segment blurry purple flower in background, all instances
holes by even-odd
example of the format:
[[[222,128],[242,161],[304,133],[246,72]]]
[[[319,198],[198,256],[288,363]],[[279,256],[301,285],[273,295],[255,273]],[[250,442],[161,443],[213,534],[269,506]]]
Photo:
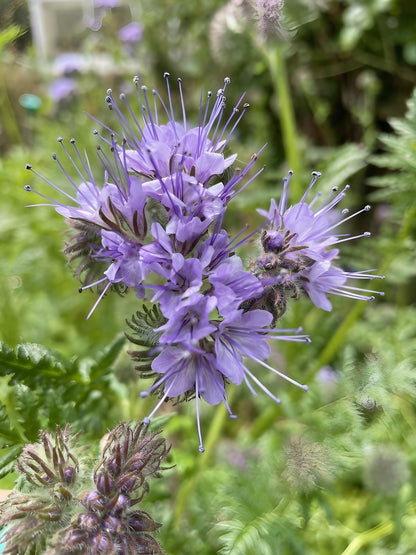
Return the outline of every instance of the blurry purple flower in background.
[[[53,67],[54,73],[59,75],[68,74],[78,71],[82,70],[84,63],[84,59],[82,54],[73,52],[68,52],[59,55],[55,59],[53,63]]]
[[[121,0],[94,0],[94,7],[99,8],[113,8],[117,7],[121,5]]]
[[[60,102],[76,92],[78,87],[77,86],[76,80],[67,77],[63,77],[55,80],[50,84],[48,93],[50,98],[56,103]]]
[[[134,21],[126,25],[121,28],[118,33],[118,37],[120,41],[130,43],[136,43],[141,41],[143,32],[143,28],[141,24]]]

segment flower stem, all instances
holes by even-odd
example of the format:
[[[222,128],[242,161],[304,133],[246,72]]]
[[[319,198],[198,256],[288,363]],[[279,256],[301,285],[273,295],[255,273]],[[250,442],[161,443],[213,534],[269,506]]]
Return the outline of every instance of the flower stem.
[[[208,433],[204,442],[205,450],[204,454],[198,456],[195,464],[192,470],[192,475],[182,482],[176,497],[176,502],[173,513],[173,528],[179,528],[187,505],[188,500],[203,473],[202,470],[208,466],[212,458],[215,444],[216,444],[220,435],[228,414],[223,406],[217,410],[209,428]],[[228,388],[228,401],[230,401],[235,391],[234,385]]]
[[[283,142],[287,161],[290,167],[295,172],[291,182],[291,187],[293,194],[293,198],[300,198],[301,191],[298,179],[302,170],[301,157],[297,141],[297,133],[295,115],[286,67],[284,54],[282,45],[278,44],[271,47],[265,47],[263,51],[265,59],[268,65],[275,91],[278,97],[277,108],[281,126]]]

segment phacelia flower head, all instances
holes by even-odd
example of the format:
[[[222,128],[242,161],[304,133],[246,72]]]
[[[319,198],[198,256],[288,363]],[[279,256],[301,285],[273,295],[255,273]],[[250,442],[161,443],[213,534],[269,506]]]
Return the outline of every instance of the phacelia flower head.
[[[253,263],[254,273],[261,278],[267,290],[273,289],[282,299],[284,311],[287,294],[296,297],[298,289],[304,290],[316,306],[328,311],[333,310],[327,295],[334,294],[361,300],[373,300],[374,296],[367,293],[382,293],[349,285],[349,280],[366,279],[371,280],[379,276],[372,274],[373,270],[350,272],[341,269],[333,262],[338,258],[339,250],[334,247],[343,242],[363,237],[369,237],[370,233],[366,232],[355,236],[343,234],[338,231],[339,226],[363,212],[370,210],[369,205],[350,215],[348,208],[338,212],[336,208],[349,190],[348,184],[340,193],[336,187],[326,199],[321,200],[321,194],[317,193],[311,201],[307,202],[309,193],[321,174],[314,171],[313,177],[302,199],[295,205],[287,205],[290,189],[289,184],[292,172],[285,178],[282,195],[279,204],[272,198],[269,211],[257,210],[268,219],[269,228],[262,233],[262,243],[264,254]]]
[[[73,189],[72,194],[39,174],[28,164],[26,168],[49,185],[62,199],[57,201],[39,191],[35,191],[61,214],[75,231],[66,250],[71,260],[80,259],[76,272],[83,283],[82,289],[96,286],[102,295],[114,284],[133,287],[140,298],[144,295],[144,281],[150,272],[160,272],[163,278],[178,262],[178,256],[193,257],[206,239],[212,227],[220,234],[226,206],[255,176],[242,183],[257,158],[256,153],[243,170],[229,171],[238,154],[225,155],[231,135],[249,105],[243,103],[243,94],[229,117],[225,117],[225,91],[230,81],[228,77],[214,99],[209,91],[205,102],[202,92],[198,123],[191,125],[187,119],[181,79],[178,83],[181,116],[177,120],[170,85],[170,76],[166,73],[167,98],[166,102],[155,88],[150,93],[139,77],[134,78],[138,108],[131,105],[123,93],[117,101],[111,90],[107,91],[106,102],[116,121],[115,129],[106,128],[110,135],[105,138],[97,129],[93,132],[104,143],[96,148],[103,169],[101,177],[93,174],[88,155],[79,151],[75,139],[70,139],[70,146],[59,136],[58,142],[73,168],[75,177],[69,174],[57,152],[52,157]],[[157,266],[155,255],[166,247],[166,243],[170,245],[170,262]],[[191,267],[185,259],[182,267]],[[27,185],[25,190],[34,191],[31,185]]]

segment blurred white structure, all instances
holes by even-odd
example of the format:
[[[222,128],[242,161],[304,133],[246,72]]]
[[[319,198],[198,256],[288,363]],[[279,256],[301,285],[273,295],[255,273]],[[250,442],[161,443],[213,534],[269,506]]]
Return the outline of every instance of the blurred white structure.
[[[39,59],[43,61],[49,60],[64,52],[75,52],[79,50],[81,40],[86,31],[86,22],[94,20],[94,4],[93,0],[29,0],[29,7],[32,33],[34,45]]]
[[[96,32],[100,35],[103,19],[111,11],[111,19],[115,25],[113,32],[117,33],[120,27],[131,21],[131,12],[126,0],[28,0],[33,41],[38,59],[44,69],[55,75],[60,75],[64,73],[63,66],[76,61],[78,71],[84,71],[91,70],[97,73],[104,74],[109,72],[113,73],[125,69],[122,64],[115,64],[110,52],[103,51],[86,53],[84,48],[86,39],[93,38]],[[117,40],[117,34],[113,37]]]

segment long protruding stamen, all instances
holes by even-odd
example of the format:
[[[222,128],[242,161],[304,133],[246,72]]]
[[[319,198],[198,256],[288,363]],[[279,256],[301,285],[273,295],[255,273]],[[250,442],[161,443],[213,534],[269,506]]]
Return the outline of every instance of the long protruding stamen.
[[[336,244],[352,240],[364,237],[370,237],[372,233],[368,232],[364,232],[364,233],[355,236],[347,237],[343,239],[338,239],[336,242]]]
[[[277,397],[263,384],[246,368],[245,373],[249,375],[252,380],[273,400],[278,404],[282,403],[281,402],[280,398]]]
[[[185,132],[187,131],[186,113],[185,108],[183,95],[182,86],[182,79],[180,78],[178,78],[178,85],[180,96],[181,106],[182,110],[183,124]]]
[[[199,402],[199,386],[198,371],[196,372],[195,381],[195,397],[196,411],[197,425],[197,429],[199,441],[200,443],[198,449],[202,454],[205,450],[203,444],[201,429],[200,421]]]
[[[105,277],[101,279],[92,283],[88,284],[84,286],[81,286],[78,290],[80,293],[85,290],[95,286],[103,282],[109,280],[107,279],[109,278]]]
[[[46,178],[34,170],[30,164],[26,164],[26,169],[30,171],[45,182],[46,183],[59,192],[74,202],[77,202],[76,199],[61,189]],[[52,156],[54,160],[55,159],[53,154]]]
[[[368,211],[371,209],[370,205],[366,205],[365,207],[360,210],[337,222],[333,225],[325,230],[327,232],[333,229],[360,214]]]
[[[143,131],[141,126],[138,121],[127,99],[126,95],[122,93],[121,95],[120,93],[120,100],[126,105],[129,112],[131,116],[141,135],[143,135]]]
[[[99,303],[102,299],[109,288],[112,284],[112,283],[110,280],[100,295],[97,300],[94,304],[92,308],[88,314],[86,319],[88,320],[91,316],[97,307]]]
[[[300,383],[286,375],[257,358],[252,356],[251,358],[261,365],[274,373],[289,382],[305,391],[308,391],[308,386]]]
[[[24,187],[25,191],[30,192],[32,192],[36,194],[42,198],[51,202],[53,204],[43,204],[27,205],[27,207],[44,206],[58,206],[65,207],[66,209],[66,205],[63,204],[57,201],[56,201],[32,188],[30,185],[26,184]]]

